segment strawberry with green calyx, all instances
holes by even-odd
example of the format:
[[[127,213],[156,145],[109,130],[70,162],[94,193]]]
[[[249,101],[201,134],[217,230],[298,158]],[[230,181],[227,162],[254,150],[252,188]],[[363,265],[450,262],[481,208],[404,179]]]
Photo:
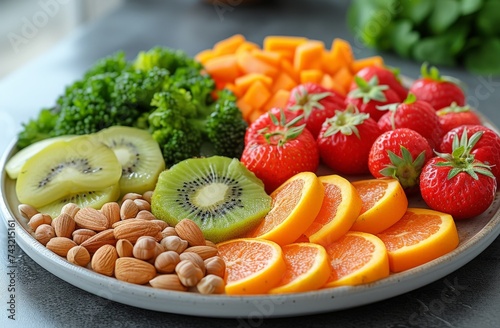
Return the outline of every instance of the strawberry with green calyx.
[[[457,220],[475,217],[488,209],[494,200],[497,187],[497,182],[489,166],[475,158],[471,151],[482,137],[483,132],[476,132],[469,138],[464,132],[459,141],[458,134],[454,136],[452,153],[438,153],[423,168],[420,179],[420,188],[422,197],[428,206],[432,209],[450,214]]]
[[[401,82],[399,75],[399,70],[394,68],[385,67],[385,66],[372,65],[364,68],[357,72],[356,75],[362,78],[367,81],[369,81],[375,76],[377,77],[380,85],[387,85],[388,87],[396,92],[401,100],[406,99],[408,91]],[[356,87],[356,82],[352,82],[351,87],[352,89]]]
[[[315,139],[307,128],[305,124],[297,125],[303,118],[302,114],[290,120],[289,120],[282,109],[278,117],[271,112],[267,113],[267,120],[263,119],[258,120],[259,126],[250,126],[252,130],[257,131],[257,134],[248,138],[248,143],[246,144],[241,157],[241,162],[260,179],[261,179],[265,186],[265,190],[270,193],[291,177],[300,172],[308,171],[312,172],[316,172],[319,164],[319,153],[317,148]]]
[[[355,76],[354,79],[355,84],[352,87],[345,100],[346,104],[351,104],[358,108],[360,112],[368,113],[373,120],[377,121],[384,114],[376,108],[379,106],[383,106],[389,104],[401,102],[401,99],[396,92],[387,85],[380,84],[377,76],[374,76],[368,81],[359,76]]]
[[[415,95],[410,92],[407,97],[402,103],[396,104],[390,104],[385,106],[381,106],[378,108],[380,111],[387,110],[379,120],[378,124],[382,131],[387,131],[399,128],[408,128],[414,130],[419,133],[427,139],[432,149],[437,148],[443,135],[441,126],[436,112],[429,103],[417,99]]]
[[[377,123],[366,113],[360,113],[354,106],[350,105],[343,111],[338,110],[333,117],[326,119],[317,139],[318,148],[321,160],[329,167],[335,171],[345,174],[364,174],[369,172],[368,167],[368,156],[371,146],[375,140],[381,133]]]
[[[468,138],[471,138],[474,133],[481,132],[483,136],[476,142],[470,151],[471,154],[474,155],[475,159],[491,166],[491,171],[496,178],[500,186],[500,137],[496,132],[489,128],[482,125],[463,125],[449,131],[443,136],[442,141],[439,147],[439,151],[445,153],[452,152],[454,140],[456,136],[460,137],[466,134]]]
[[[436,110],[449,106],[454,102],[459,106],[465,106],[465,96],[462,86],[461,88],[462,82],[452,77],[441,75],[436,67],[429,68],[427,63],[423,63],[421,69],[421,77],[413,82],[409,89],[410,92],[416,95],[417,99],[427,101]]]
[[[296,115],[303,115],[306,126],[316,139],[317,136],[325,119],[334,115],[336,110],[344,108],[344,97],[332,90],[327,89],[315,83],[308,82],[297,86],[291,90],[289,101],[285,107],[285,111],[293,113]]]
[[[449,106],[441,109],[436,112],[438,116],[444,134],[454,128],[458,127],[462,125],[481,125],[482,123],[480,117],[467,105],[463,106],[459,106],[454,102]]]
[[[427,140],[417,132],[413,130],[405,128],[398,128],[398,129],[387,131],[381,134],[374,142],[370,150],[368,164],[370,172],[375,178],[388,177],[392,177],[398,179],[405,190],[410,191],[417,189],[419,184],[419,179],[422,168],[425,164],[432,156],[432,150]]]

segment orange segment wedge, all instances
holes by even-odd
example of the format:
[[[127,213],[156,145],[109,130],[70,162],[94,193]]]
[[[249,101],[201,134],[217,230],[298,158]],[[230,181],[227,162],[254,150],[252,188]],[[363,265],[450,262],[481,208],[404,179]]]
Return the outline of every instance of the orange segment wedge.
[[[333,287],[347,285],[358,285],[373,282],[388,276],[390,272],[388,256],[386,248],[384,244],[377,236],[367,233],[350,231],[338,240],[325,247],[329,257],[331,269],[331,275],[324,287]]]
[[[362,205],[362,201],[353,185],[346,179],[338,175],[319,176],[319,179],[324,187],[324,197],[321,209],[314,221],[305,232],[304,235],[307,236],[310,242],[320,244],[324,246],[338,239],[348,232],[359,215]]]
[[[457,247],[459,243],[459,239],[458,232],[453,219],[451,215],[444,213],[428,209],[414,208],[408,208],[403,217],[395,224],[377,235],[385,244],[388,251],[391,271],[394,272],[400,272],[420,265],[444,255]]]
[[[271,193],[272,203],[271,209],[258,226],[247,235],[247,237],[261,238],[273,241],[281,245],[286,245],[292,243],[298,239],[312,223],[319,212],[321,208],[324,195],[324,189],[322,184],[314,172],[301,172],[292,177]]]
[[[330,269],[328,256],[324,248],[320,245],[309,243],[293,243],[282,247],[283,254],[286,265],[286,270],[278,286],[270,290],[271,294],[300,292],[309,291],[318,289],[324,285],[330,276]]]
[[[282,250],[280,246],[272,241],[257,239],[240,238],[231,240],[217,244],[219,254],[226,263],[226,272],[225,276],[226,286],[225,288],[226,294],[234,295],[245,294],[264,294],[277,285],[281,279],[286,269],[286,265],[283,256]]]
[[[371,179],[352,182],[362,200],[362,206],[361,213],[351,228],[352,231],[357,231],[366,232],[374,234],[381,232],[396,223],[404,214],[408,206],[408,200],[402,187],[397,179],[389,178],[382,178],[378,179]]]

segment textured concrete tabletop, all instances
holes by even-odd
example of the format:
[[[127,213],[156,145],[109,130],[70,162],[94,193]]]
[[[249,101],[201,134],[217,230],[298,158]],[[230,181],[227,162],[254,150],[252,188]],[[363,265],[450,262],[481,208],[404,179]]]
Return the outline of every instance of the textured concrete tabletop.
[[[10,272],[7,263],[7,228],[2,222],[0,228],[0,327],[260,327],[497,327],[500,321],[500,238],[496,239],[485,251],[461,268],[430,284],[402,295],[375,303],[341,311],[293,318],[266,319],[265,315],[247,320],[203,318],[143,310],[104,299],[72,286],[44,269],[27,256],[20,248],[16,247],[15,291],[16,321],[8,320]],[[250,40],[260,44],[266,35],[300,35],[321,40],[328,44],[337,36],[352,42],[356,58],[374,54],[358,43],[345,25],[345,14],[348,1],[263,1],[261,5],[244,6],[237,0],[223,6],[213,6],[211,1],[159,1],[130,1],[108,16],[80,29],[41,57],[0,82],[0,110],[8,113],[12,121],[0,129],[0,150],[2,154],[22,123],[44,106],[51,104],[67,84],[80,77],[83,71],[98,59],[122,49],[131,57],[158,44],[181,49],[192,55],[213,45],[216,41],[237,33],[243,34]],[[469,100],[496,125],[500,127],[500,115],[497,108],[500,103],[499,79],[475,76],[459,69],[444,69],[443,73],[458,77],[468,85]],[[399,67],[404,74],[414,78],[418,76],[420,65],[385,53],[386,64]]]

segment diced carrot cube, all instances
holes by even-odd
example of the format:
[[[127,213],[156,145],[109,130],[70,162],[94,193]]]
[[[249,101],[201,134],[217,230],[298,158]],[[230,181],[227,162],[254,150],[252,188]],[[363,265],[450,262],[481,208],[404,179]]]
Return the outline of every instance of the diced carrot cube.
[[[205,63],[204,67],[207,73],[212,76],[213,79],[220,81],[231,82],[241,75],[241,72],[238,65],[236,55],[229,54],[216,57],[209,60]]]
[[[255,43],[248,41],[247,41],[243,43],[235,50],[235,54],[237,54],[241,52],[251,52],[251,51],[256,49],[260,49],[259,45],[258,45]]]
[[[272,108],[285,108],[289,100],[290,96],[290,91],[282,89],[281,89],[274,93],[268,101],[263,105],[262,109],[266,110],[267,111],[271,109]]]
[[[382,57],[380,56],[371,56],[373,57],[369,57],[361,59],[354,60],[354,61],[351,66],[351,71],[355,74],[365,67],[374,66],[382,66],[384,65],[384,61]]]
[[[278,73],[278,70],[274,67],[259,59],[254,57],[250,53],[246,52],[242,52],[237,54],[237,64],[240,68],[245,74],[254,73],[258,73],[273,77]]]
[[[336,85],[337,85],[343,89],[345,94],[347,93],[349,89],[353,79],[353,76],[348,67],[343,66],[345,67],[340,68],[338,72],[333,76],[333,79]]]
[[[195,55],[194,59],[202,64],[204,64],[209,60],[215,57],[216,56],[214,52],[210,49],[205,49],[207,50],[204,50]]]
[[[259,80],[257,80],[250,86],[245,94],[241,99],[246,103],[249,104],[256,110],[260,109],[268,100],[271,96],[271,93],[268,88],[264,84],[264,83]]]
[[[302,70],[300,73],[300,78],[301,84],[303,84],[309,82],[319,84],[324,74],[323,71],[316,69],[310,69],[308,70]]]
[[[240,34],[235,34],[235,35],[220,41],[215,44],[213,48],[213,51],[216,55],[221,56],[219,55],[233,54],[238,48],[238,47],[246,41],[244,36]]]
[[[297,84],[298,83],[285,72],[281,71],[277,76],[275,79],[270,92],[274,93],[278,92],[280,90],[290,90],[294,88]]]
[[[263,49],[267,51],[281,51],[285,50],[291,52],[295,52],[295,49],[301,44],[307,41],[308,39],[304,37],[282,36],[268,36],[264,38],[263,45]]]
[[[251,51],[251,54],[256,58],[273,66],[278,67],[280,66],[280,63],[282,59],[282,55],[278,52],[259,50],[261,49],[255,49]]]
[[[319,41],[312,40],[301,44],[296,48],[293,65],[295,70],[297,71],[313,69],[317,69],[318,70],[322,68],[322,58],[324,50],[325,50],[323,42]]]
[[[264,84],[268,89],[271,88],[272,82],[274,81],[270,77],[263,74],[257,73],[251,73],[238,77],[235,81],[235,86],[237,91],[237,95],[240,96],[244,94],[245,94],[248,89],[255,81],[259,80],[264,83]]]

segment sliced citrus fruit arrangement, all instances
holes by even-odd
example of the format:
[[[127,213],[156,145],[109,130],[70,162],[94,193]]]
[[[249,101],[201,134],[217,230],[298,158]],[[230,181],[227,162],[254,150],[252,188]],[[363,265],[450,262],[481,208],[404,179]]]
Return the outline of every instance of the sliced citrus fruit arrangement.
[[[322,184],[316,175],[311,172],[302,172],[292,177],[271,193],[272,202],[271,209],[257,227],[250,232],[246,237],[256,237],[273,241],[281,245],[285,245],[290,244],[297,240],[312,223],[319,212],[321,208],[324,196],[324,189]]]
[[[282,248],[277,244],[271,241],[259,239],[247,238],[234,239],[217,244],[219,254],[225,262],[226,266],[226,272],[225,277],[226,285],[225,289],[226,293],[231,295],[246,294],[262,294],[266,293],[277,285],[281,279],[286,269],[286,265],[283,256]]]
[[[333,287],[347,285],[358,285],[373,282],[388,276],[390,272],[388,256],[385,245],[377,236],[367,233],[350,231],[338,240],[325,247],[329,257],[331,269],[330,277],[324,287]]]
[[[269,293],[273,294],[299,292],[309,291],[318,289],[324,285],[330,276],[330,269],[328,255],[325,249],[321,245],[310,243],[293,243],[282,247],[283,254],[286,265],[286,270],[281,280],[275,288],[271,289]]]
[[[408,206],[408,200],[402,187],[397,179],[389,178],[382,178],[378,179],[372,179],[357,181],[352,183],[356,189],[362,201],[362,208],[359,216],[351,227],[351,231],[357,231],[366,232],[374,234],[378,233],[388,228],[398,221],[404,214]]]
[[[310,242],[320,244],[324,246],[338,239],[348,232],[359,215],[362,207],[362,202],[355,187],[346,179],[338,175],[319,176],[320,181],[324,187],[324,197],[321,209],[314,221],[304,233]]]
[[[377,235],[384,243],[388,251],[390,266],[392,272],[399,272],[410,269],[435,259],[451,251],[457,247],[459,243],[459,238],[457,229],[454,221],[451,215],[444,213],[432,210],[420,208],[408,208],[403,217],[395,224]]]

